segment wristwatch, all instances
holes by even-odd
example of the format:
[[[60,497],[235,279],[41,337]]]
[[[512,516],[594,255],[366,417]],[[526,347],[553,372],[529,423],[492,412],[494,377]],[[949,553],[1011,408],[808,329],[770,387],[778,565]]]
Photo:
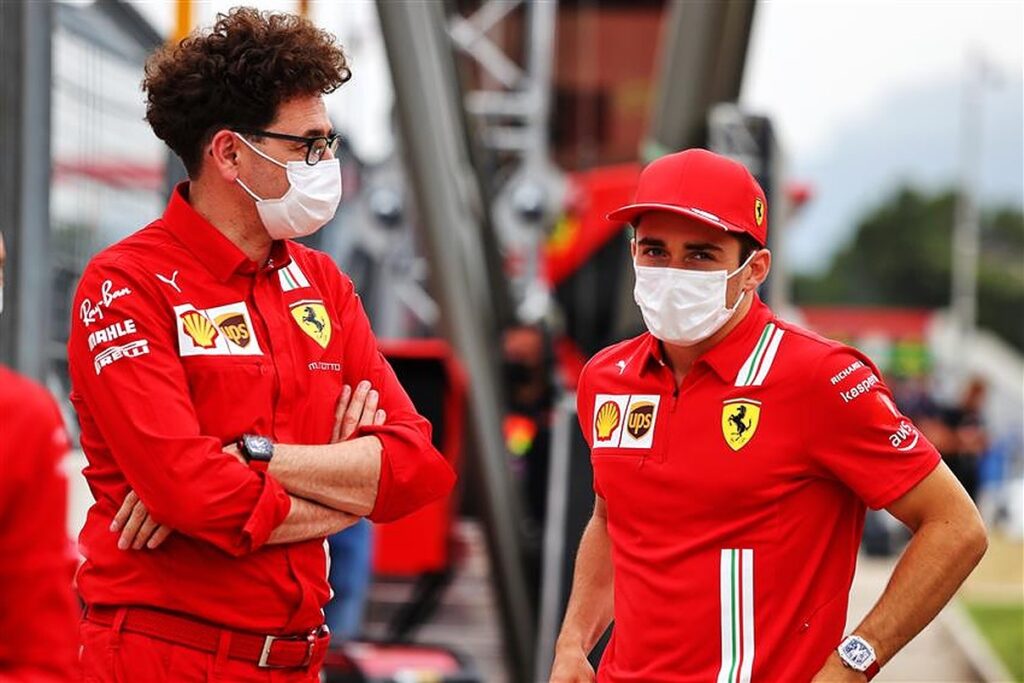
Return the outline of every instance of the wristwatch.
[[[863,673],[869,682],[879,672],[880,667],[876,660],[876,655],[872,646],[864,639],[856,635],[848,635],[837,648],[837,652],[843,664],[847,667]]]
[[[273,456],[274,450],[273,442],[268,437],[251,434],[245,434],[239,440],[237,445],[240,452],[252,469],[260,471],[266,471]]]

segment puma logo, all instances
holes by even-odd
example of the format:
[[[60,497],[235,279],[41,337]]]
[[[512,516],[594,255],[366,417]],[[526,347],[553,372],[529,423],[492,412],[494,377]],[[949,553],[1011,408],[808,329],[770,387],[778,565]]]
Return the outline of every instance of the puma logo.
[[[179,293],[182,293],[182,291],[176,282],[176,279],[180,271],[175,270],[170,278],[168,278],[158,273],[154,273],[159,280],[172,287]]]

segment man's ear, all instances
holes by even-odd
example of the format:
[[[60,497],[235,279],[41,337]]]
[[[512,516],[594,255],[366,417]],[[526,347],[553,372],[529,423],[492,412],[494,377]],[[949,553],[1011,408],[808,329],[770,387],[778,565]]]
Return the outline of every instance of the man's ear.
[[[745,288],[752,291],[757,289],[767,278],[770,271],[772,255],[770,251],[765,248],[756,252],[751,260],[747,270]]]
[[[633,235],[630,240],[630,248],[631,258],[634,262],[636,259],[637,245],[635,231],[634,231]]]
[[[223,128],[214,134],[204,151],[206,163],[226,182],[233,182],[238,178],[239,158],[239,150],[240,144],[235,133]]]

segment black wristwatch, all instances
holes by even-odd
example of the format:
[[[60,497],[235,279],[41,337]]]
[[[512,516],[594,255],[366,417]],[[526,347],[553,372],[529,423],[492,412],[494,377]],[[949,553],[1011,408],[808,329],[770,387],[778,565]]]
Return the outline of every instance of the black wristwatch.
[[[249,464],[251,468],[265,472],[274,453],[274,446],[272,441],[268,437],[251,434],[245,434],[238,441],[238,449]]]

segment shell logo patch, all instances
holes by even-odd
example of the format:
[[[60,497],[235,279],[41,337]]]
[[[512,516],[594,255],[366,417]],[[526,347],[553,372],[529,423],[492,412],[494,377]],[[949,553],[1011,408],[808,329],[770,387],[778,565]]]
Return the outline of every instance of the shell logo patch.
[[[592,448],[650,449],[653,443],[660,397],[659,395],[620,395],[598,394],[595,399]]]
[[[194,309],[181,313],[179,317],[182,322],[182,329],[192,340],[195,345],[203,349],[211,349],[215,347],[215,342],[219,334],[214,324],[204,315]]]
[[[598,409],[595,419],[596,441],[608,441],[619,425],[620,421],[621,412],[617,403],[613,401],[605,401]]]
[[[722,431],[726,442],[733,451],[738,451],[746,445],[753,438],[758,426],[761,409],[761,403],[750,399],[740,398],[725,401],[723,405],[722,418]]]
[[[327,347],[330,341],[332,333],[331,321],[323,302],[318,300],[301,300],[290,305],[292,316],[300,328],[304,332],[323,348]]]
[[[190,303],[173,307],[178,321],[177,331],[179,356],[184,357],[206,355],[262,355],[262,351],[255,335],[251,318],[245,302],[237,302],[206,309],[199,308]]]
[[[754,213],[755,221],[757,226],[761,226],[764,220],[765,214],[765,209],[764,202],[760,198],[756,198],[754,206]]]

